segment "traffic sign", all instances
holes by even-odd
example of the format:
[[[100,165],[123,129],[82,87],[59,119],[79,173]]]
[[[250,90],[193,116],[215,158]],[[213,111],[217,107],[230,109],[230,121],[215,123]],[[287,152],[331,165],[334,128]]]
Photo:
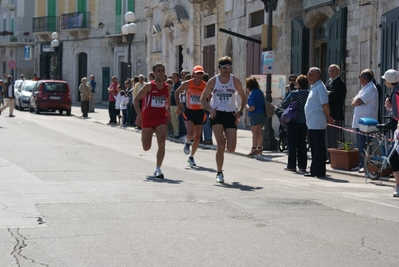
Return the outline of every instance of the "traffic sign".
[[[11,69],[15,69],[16,68],[16,64],[15,60],[9,60],[7,64],[8,68]]]

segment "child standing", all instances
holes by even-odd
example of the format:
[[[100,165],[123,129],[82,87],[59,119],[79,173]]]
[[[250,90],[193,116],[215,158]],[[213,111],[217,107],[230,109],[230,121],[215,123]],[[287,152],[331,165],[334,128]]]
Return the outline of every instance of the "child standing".
[[[118,119],[118,125],[121,125],[121,117],[122,117],[120,113],[121,96],[122,87],[118,84],[117,88],[116,86],[117,94],[115,97],[115,110],[116,116]]]
[[[120,103],[120,109],[122,112],[122,123],[121,127],[126,127],[127,125],[127,106],[129,102],[129,97],[127,97],[124,91],[121,91],[120,94],[121,98]]]

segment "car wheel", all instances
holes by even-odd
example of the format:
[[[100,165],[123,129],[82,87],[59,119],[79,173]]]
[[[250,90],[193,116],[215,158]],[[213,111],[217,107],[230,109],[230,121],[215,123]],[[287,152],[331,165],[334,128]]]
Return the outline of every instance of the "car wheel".
[[[71,115],[71,109],[67,109],[66,111],[66,115],[69,116]]]
[[[31,106],[29,102],[29,112],[32,113],[33,112],[33,108]]]
[[[40,114],[40,109],[36,104],[35,113],[36,114]]]
[[[16,102],[14,98],[14,107],[15,109],[19,109],[17,105],[17,100]]]
[[[23,108],[21,100],[19,100],[19,110],[22,111],[25,109]]]
[[[59,111],[59,115],[62,115],[63,114],[63,110],[61,108]]]

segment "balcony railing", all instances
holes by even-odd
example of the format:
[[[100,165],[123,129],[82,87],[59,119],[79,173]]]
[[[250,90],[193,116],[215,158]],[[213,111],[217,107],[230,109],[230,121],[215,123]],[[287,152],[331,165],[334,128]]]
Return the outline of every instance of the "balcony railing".
[[[47,17],[42,17],[32,18],[32,32],[54,32],[59,30],[59,17],[55,16],[45,16]]]
[[[90,27],[90,12],[74,12],[76,13],[61,14],[61,30],[76,29],[89,29]]]
[[[34,37],[31,33],[27,32],[16,32],[11,35],[0,35],[0,45],[7,44],[12,44],[14,43],[15,45],[20,44],[25,44],[29,43],[34,42]]]

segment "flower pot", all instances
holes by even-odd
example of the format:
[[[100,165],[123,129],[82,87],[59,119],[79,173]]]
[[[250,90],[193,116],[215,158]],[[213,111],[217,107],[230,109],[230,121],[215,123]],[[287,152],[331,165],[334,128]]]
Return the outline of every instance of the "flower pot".
[[[359,163],[359,159],[358,150],[356,149],[352,149],[348,151],[341,149],[329,148],[328,151],[330,155],[330,160],[331,168],[347,170],[351,170],[351,169],[356,167]]]

